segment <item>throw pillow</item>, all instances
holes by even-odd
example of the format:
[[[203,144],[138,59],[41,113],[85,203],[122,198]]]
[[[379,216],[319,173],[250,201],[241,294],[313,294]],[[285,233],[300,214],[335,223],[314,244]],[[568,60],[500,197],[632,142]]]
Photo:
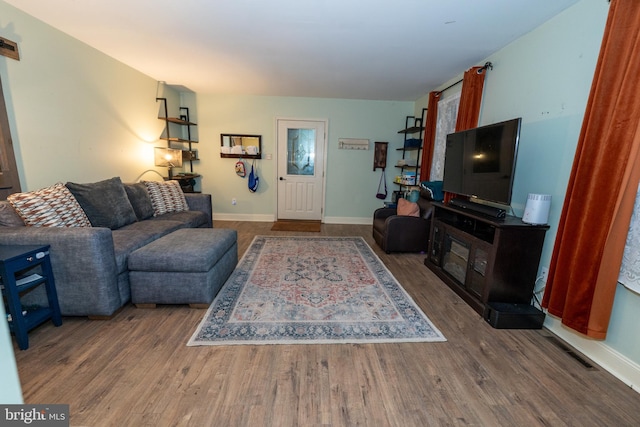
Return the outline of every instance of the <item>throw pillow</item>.
[[[26,226],[23,220],[17,213],[10,203],[6,201],[0,201],[0,226],[12,227],[21,226]]]
[[[25,225],[51,227],[55,226],[62,227],[69,227],[73,226],[86,227],[90,227],[91,224],[83,210],[77,201],[68,189],[61,183],[54,184],[56,185],[31,192],[23,193],[17,193],[10,195],[7,199],[16,211],[24,221]]]
[[[158,216],[170,212],[177,212],[189,210],[184,194],[177,180],[169,180],[165,182],[149,181],[142,181],[147,188],[152,204],[154,211],[154,216]]]
[[[154,211],[147,188],[143,183],[134,183],[130,184],[126,183],[124,185],[127,195],[139,221],[147,219],[154,215]]]
[[[82,184],[69,182],[65,185],[75,197],[94,227],[104,227],[112,229],[117,229],[123,226],[137,221],[136,215],[127,195],[123,185],[119,177],[115,177],[110,179],[94,183]]]
[[[420,209],[417,203],[411,202],[403,198],[399,198],[397,206],[397,214],[404,216],[413,216],[418,217],[420,214]]]

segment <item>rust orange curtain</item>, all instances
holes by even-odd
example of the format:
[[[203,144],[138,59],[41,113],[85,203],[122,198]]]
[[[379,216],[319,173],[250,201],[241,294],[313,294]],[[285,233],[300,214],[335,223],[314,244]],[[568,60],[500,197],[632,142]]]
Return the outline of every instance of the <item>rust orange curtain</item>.
[[[477,66],[471,68],[464,73],[460,100],[456,122],[455,132],[477,127],[479,118],[486,70],[484,67]],[[445,203],[451,200],[456,195],[446,192],[443,199]]]
[[[464,73],[459,107],[456,122],[455,132],[477,127],[478,123],[482,98],[486,69],[480,66],[471,68]]]
[[[608,326],[627,234],[640,175],[640,98],[637,94],[640,83],[640,2],[636,0],[612,0],[602,44],[569,181],[550,265],[549,276],[542,304],[552,314],[561,318],[563,324],[594,339],[605,339]]]
[[[421,158],[420,177],[421,182],[430,180],[430,173],[433,160],[433,154],[435,141],[438,107],[438,101],[442,92],[433,91],[429,93],[428,106],[424,134],[422,160]]]

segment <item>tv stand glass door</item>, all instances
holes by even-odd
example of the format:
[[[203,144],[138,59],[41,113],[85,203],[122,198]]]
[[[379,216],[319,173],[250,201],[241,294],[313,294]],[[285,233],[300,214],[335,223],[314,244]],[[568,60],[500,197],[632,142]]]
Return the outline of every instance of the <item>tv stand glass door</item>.
[[[470,251],[470,244],[445,232],[445,236],[442,269],[454,278],[460,285],[464,286],[466,282],[467,269]]]

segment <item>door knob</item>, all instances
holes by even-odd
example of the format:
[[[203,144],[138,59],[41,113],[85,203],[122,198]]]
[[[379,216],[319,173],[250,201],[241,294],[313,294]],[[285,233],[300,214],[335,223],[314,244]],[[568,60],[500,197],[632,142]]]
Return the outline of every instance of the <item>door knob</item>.
[[[282,177],[279,177],[279,181],[280,179],[281,181],[286,179]]]

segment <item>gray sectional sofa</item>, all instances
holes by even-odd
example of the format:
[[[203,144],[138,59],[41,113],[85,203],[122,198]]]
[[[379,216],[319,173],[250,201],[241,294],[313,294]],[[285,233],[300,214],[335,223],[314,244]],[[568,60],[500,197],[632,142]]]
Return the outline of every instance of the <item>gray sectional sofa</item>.
[[[7,201],[0,201],[0,244],[51,244],[50,253],[61,311],[64,316],[88,316],[94,318],[108,318],[130,300],[131,295],[127,262],[129,254],[163,236],[181,228],[212,228],[212,214],[211,195],[195,193],[183,194],[189,209],[158,214],[158,208],[154,206],[144,183],[123,184],[118,177],[90,184],[77,184],[69,183],[65,185],[79,202],[91,222],[91,226],[25,226],[24,217],[17,214],[13,205]],[[38,304],[46,301],[44,295],[26,295],[26,303]]]

